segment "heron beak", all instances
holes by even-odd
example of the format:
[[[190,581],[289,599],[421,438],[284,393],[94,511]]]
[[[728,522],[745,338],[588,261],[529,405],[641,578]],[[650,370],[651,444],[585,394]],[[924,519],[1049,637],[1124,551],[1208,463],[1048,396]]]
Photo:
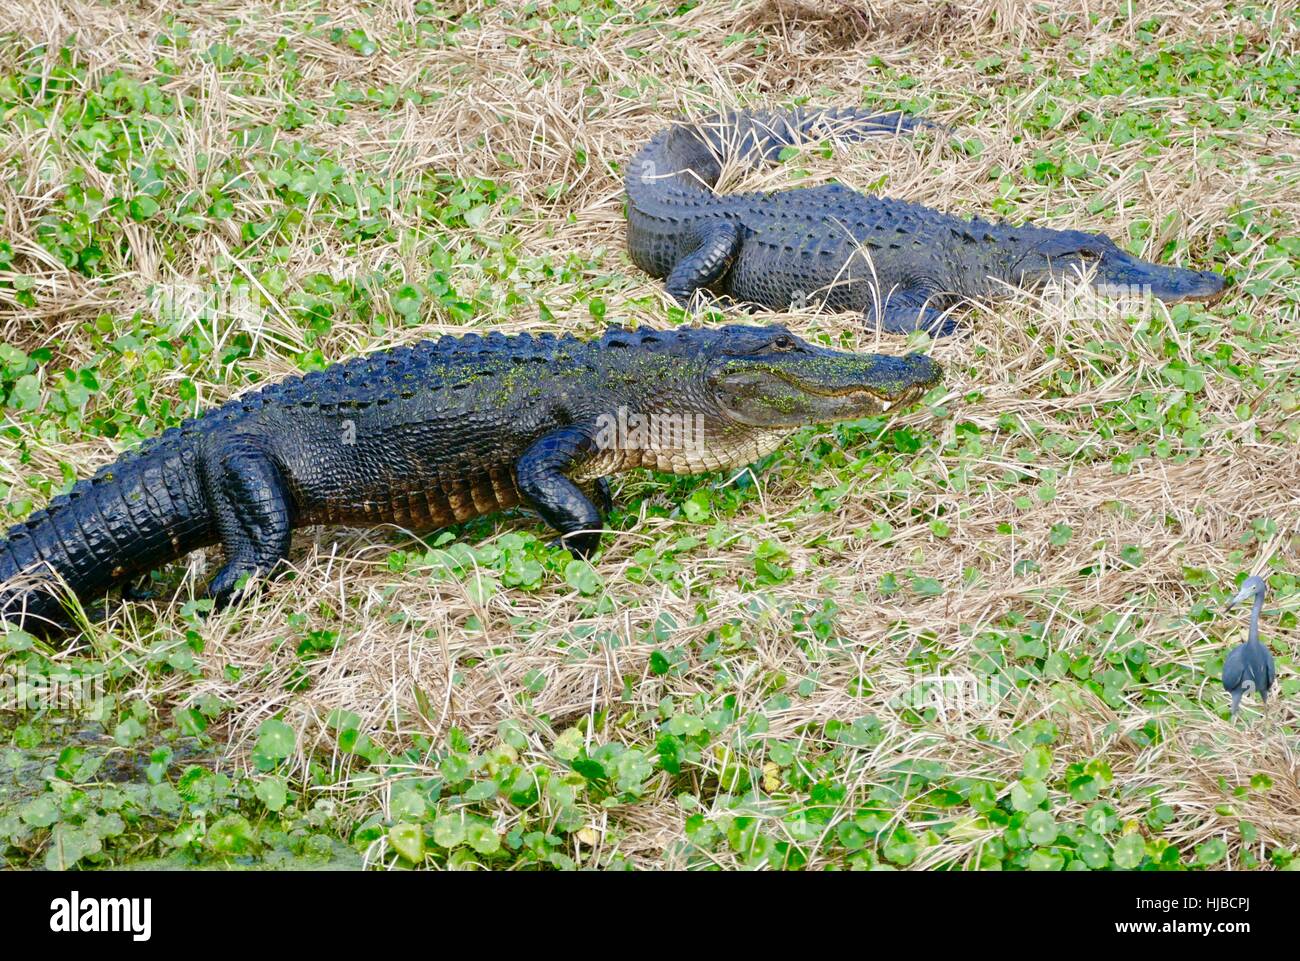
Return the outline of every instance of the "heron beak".
[[[1243,695],[1245,693],[1243,688],[1238,688],[1231,692],[1231,717],[1235,718],[1238,713]]]
[[[1246,600],[1252,596],[1255,592],[1254,588],[1248,588],[1241,591],[1228,602],[1225,609],[1231,609],[1237,604]]]

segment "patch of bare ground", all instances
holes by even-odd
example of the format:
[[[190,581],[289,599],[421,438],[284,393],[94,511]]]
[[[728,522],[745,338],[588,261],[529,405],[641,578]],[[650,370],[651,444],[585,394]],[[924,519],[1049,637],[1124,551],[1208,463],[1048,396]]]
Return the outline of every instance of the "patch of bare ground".
[[[888,37],[900,43],[933,38],[969,27],[960,15],[957,5],[952,3],[903,5],[891,4],[881,13],[870,3],[842,0],[826,3],[813,3],[802,0],[761,0],[740,21],[741,29],[780,34],[788,39],[801,32],[812,36],[816,44],[831,48],[850,47],[866,39]]]

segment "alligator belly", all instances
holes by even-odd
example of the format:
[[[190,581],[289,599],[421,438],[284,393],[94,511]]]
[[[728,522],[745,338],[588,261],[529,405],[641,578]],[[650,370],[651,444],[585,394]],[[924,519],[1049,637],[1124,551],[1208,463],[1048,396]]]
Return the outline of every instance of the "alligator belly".
[[[341,490],[313,502],[303,516],[303,524],[348,525],[394,524],[415,531],[432,531],[515,506],[520,502],[512,471],[508,467],[494,466],[490,470],[446,477],[431,478],[427,483],[396,483]]]

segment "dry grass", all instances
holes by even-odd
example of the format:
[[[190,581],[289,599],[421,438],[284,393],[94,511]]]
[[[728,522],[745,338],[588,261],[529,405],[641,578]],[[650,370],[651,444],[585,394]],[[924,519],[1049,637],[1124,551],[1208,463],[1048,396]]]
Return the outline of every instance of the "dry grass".
[[[307,531],[295,544],[296,581],[266,587],[256,601],[207,622],[201,680],[143,678],[153,703],[173,705],[211,692],[233,706],[226,716],[231,763],[240,764],[260,722],[280,711],[313,736],[301,749],[331,752],[322,719],[337,707],[357,712],[378,741],[399,747],[415,732],[439,741],[454,724],[485,745],[508,717],[530,732],[531,759],[549,764],[552,737],[586,716],[653,713],[661,699],[718,695],[717,664],[694,659],[712,626],[739,621],[748,645],[725,660],[739,711],[759,709],[775,671],[813,690],[770,717],[769,738],[815,742],[815,722],[875,715],[886,734],[880,746],[854,753],[837,779],[864,798],[900,760],[930,759],[971,778],[1016,779],[1022,756],[1006,740],[1030,721],[1048,719],[1059,728],[1054,770],[1102,756],[1114,768],[1121,819],[1141,821],[1153,787],[1177,815],[1162,836],[1185,848],[1221,836],[1240,858],[1239,820],[1253,821],[1268,847],[1300,844],[1295,702],[1289,697],[1233,726],[1220,718],[1223,698],[1214,677],[1129,689],[1119,708],[1075,685],[1036,682],[996,706],[919,722],[897,700],[916,680],[906,658],[919,646],[931,654],[930,672],[969,673],[975,637],[1016,613],[1043,624],[1051,647],[1069,654],[1095,642],[1101,614],[1118,615],[1125,645],[1145,644],[1153,659],[1204,670],[1238,628],[1188,622],[1186,612],[1207,590],[1188,586],[1184,568],[1204,569],[1223,585],[1243,571],[1300,570],[1300,460],[1276,392],[1296,385],[1300,343],[1293,335],[1257,359],[1265,387],[1210,374],[1202,400],[1202,454],[1186,461],[1140,459],[1128,474],[1044,446],[1043,436],[1088,437],[1091,424],[1153,382],[1172,359],[1198,365],[1191,344],[1170,340],[1159,349],[1123,318],[1059,308],[1029,298],[968,317],[969,334],[932,346],[949,371],[946,420],[918,410],[896,420],[942,435],[909,463],[910,480],[854,474],[839,510],[812,511],[809,490],[838,478],[791,447],[723,542],[681,556],[683,591],[625,579],[636,549],[690,526],[640,512],[597,564],[610,595],[607,613],[581,615],[585,600],[561,582],[476,600],[474,584],[387,571],[394,532]],[[1106,0],[867,3],[787,0],[705,5],[674,19],[689,39],[621,13],[581,49],[499,7],[466,3],[442,16],[479,19],[451,48],[418,50],[393,44],[411,4],[322,2],[311,9],[347,28],[363,22],[381,50],[365,59],[343,45],[292,37],[306,16],[292,4],[106,4],[20,0],[10,19],[32,43],[74,42],[95,76],[129,65],[147,69],[162,54],[154,39],[173,12],[194,37],[171,83],[204,107],[173,149],[204,187],[198,156],[234,150],[232,132],[279,115],[277,91],[236,91],[198,54],[238,16],[240,44],[287,34],[299,57],[297,99],[324,100],[337,82],[452,94],[421,106],[354,108],[340,125],[316,122],[283,135],[327,148],[386,178],[426,169],[505,182],[530,213],[515,226],[524,256],[591,262],[566,281],[534,281],[555,319],[544,323],[536,303],[500,308],[485,322],[501,329],[595,329],[580,291],[601,277],[610,318],[662,325],[663,292],[624,261],[621,162],[672,115],[794,99],[857,104],[886,95],[885,70],[911,72],[935,119],[984,147],[970,156],[941,138],[875,142],[748,175],[732,186],[775,188],[833,178],[955,212],[989,214],[1000,194],[995,169],[1019,171],[1050,141],[1021,135],[1022,102],[991,96],[1000,85],[967,54],[1025,56],[1028,69],[1078,73],[1061,42],[1039,44],[1048,19],[1097,58],[1131,38]],[[1226,131],[1212,158],[1186,143],[1146,156],[1143,143],[1079,142],[1069,156],[1095,155],[1109,179],[1084,186],[1020,183],[1016,214],[1125,237],[1134,218],[1157,224],[1149,252],[1176,236],[1201,257],[1246,199],[1300,225],[1300,192],[1258,161],[1300,154],[1294,115]],[[81,326],[104,310],[127,318],[157,282],[226,283],[259,265],[217,226],[169,252],[143,227],[132,227],[122,272],[103,283],[69,272],[37,244],[33,229],[59,190],[57,132],[0,142],[2,226],[41,294],[36,310],[0,301],[0,335],[25,349],[50,344],[71,363],[90,356]],[[616,851],[642,865],[679,865],[685,811],[666,778],[640,803],[591,812],[596,864]],[[307,220],[288,259],[289,290],[315,271],[354,277],[395,262],[416,277],[431,243],[368,246],[344,257],[328,228]],[[107,439],[47,442],[25,428],[29,465],[6,438],[0,480],[58,476],[61,461],[89,471],[115,454]],[[1245,30],[1228,3],[1161,0],[1143,15],[1173,14],[1160,30],[1205,42]],[[304,666],[281,636],[290,611],[343,630],[337,650],[307,666],[311,690],[293,694],[287,681]],[[377,338],[362,324],[337,323],[320,346],[331,359],[457,327],[435,310],[420,325]],[[1294,323],[1282,294],[1236,290],[1216,308],[1224,350],[1236,351],[1230,319]],[[797,576],[767,591],[765,610],[735,584],[765,539],[783,544]],[[670,643],[690,653],[681,676],[656,677],[648,668],[651,623],[665,610],[686,626],[704,603],[709,623],[676,631]],[[262,335],[279,347],[244,362],[272,377],[287,373],[303,336],[284,310],[270,309]],[[143,629],[128,606],[99,628],[101,636],[139,651],[176,630],[177,611],[157,602],[158,625]],[[794,313],[781,317],[802,332],[845,332],[860,348],[903,349],[900,339],[864,332],[854,318]],[[800,644],[790,605],[836,603],[835,646]],[[983,826],[924,850],[915,866],[970,862],[1000,830]],[[879,593],[882,575],[907,571],[945,583],[941,597]],[[983,455],[963,458],[951,443],[959,421],[985,430]],[[662,488],[634,476],[615,483],[616,497],[664,501]],[[1056,499],[1025,509],[1014,501],[1054,470]],[[1220,264],[1247,278],[1263,254],[1261,241]],[[1279,653],[1300,643],[1296,629],[1279,629],[1273,604],[1266,629]],[[1275,787],[1232,800],[1227,792],[1261,772]],[[1082,388],[1064,397],[1041,386],[1069,370]],[[1096,357],[1126,357],[1099,382],[1088,375]],[[1133,570],[1118,555],[1124,545],[1141,545],[1145,563]],[[1075,529],[1068,545],[1052,546],[1049,531],[1062,522]],[[543,691],[521,699],[528,671],[546,676]],[[1296,33],[1262,56],[1297,56]],[[928,521],[942,515],[952,526],[948,538],[933,537]],[[1250,521],[1269,517],[1275,534],[1256,540]],[[1172,97],[1157,106],[1177,119],[1190,105]],[[462,266],[462,290],[492,283]],[[225,391],[214,375],[200,396],[216,403]],[[1065,801],[1057,820],[1077,819],[1086,805]],[[893,528],[881,543],[867,531],[880,518]],[[1102,196],[1119,203],[1096,215],[1085,206]],[[385,804],[388,782],[372,783],[370,801]],[[728,42],[735,29],[753,30],[759,42]],[[1031,478],[1014,488],[1000,484],[1008,470]],[[633,737],[614,723],[594,739]],[[1289,656],[1279,668],[1285,685],[1297,679]],[[856,677],[870,680],[869,695],[850,695]],[[160,374],[157,390],[175,391],[175,378]],[[198,583],[206,559],[189,560]],[[1120,96],[1091,106],[1119,110]]]

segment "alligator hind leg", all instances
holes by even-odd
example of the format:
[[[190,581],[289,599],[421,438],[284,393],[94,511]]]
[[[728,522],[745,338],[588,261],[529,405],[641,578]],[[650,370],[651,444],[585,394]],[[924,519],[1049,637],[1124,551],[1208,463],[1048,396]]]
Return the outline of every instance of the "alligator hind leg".
[[[578,426],[569,426],[553,431],[533,443],[522,455],[515,468],[516,480],[519,490],[550,526],[561,533],[560,543],[578,556],[587,557],[599,547],[603,519],[602,512],[580,486],[567,476],[567,472],[580,465],[597,450],[589,432]],[[595,493],[601,500],[608,498],[608,488],[597,484]]]
[[[666,290],[683,307],[687,306],[696,291],[713,285],[725,275],[739,254],[741,246],[741,233],[738,224],[723,220],[709,224],[702,234],[699,245],[676,263],[666,280]]]
[[[925,330],[935,337],[952,335],[957,329],[956,322],[944,311],[929,305],[924,295],[903,291],[895,291],[888,296],[883,305],[873,304],[864,312],[869,325],[878,324],[888,333],[905,334],[917,330]]]
[[[224,565],[209,582],[206,592],[218,608],[232,601],[241,578],[269,574],[287,555],[292,529],[291,505],[280,470],[263,452],[239,446],[218,453],[205,463],[205,479],[224,556]]]

